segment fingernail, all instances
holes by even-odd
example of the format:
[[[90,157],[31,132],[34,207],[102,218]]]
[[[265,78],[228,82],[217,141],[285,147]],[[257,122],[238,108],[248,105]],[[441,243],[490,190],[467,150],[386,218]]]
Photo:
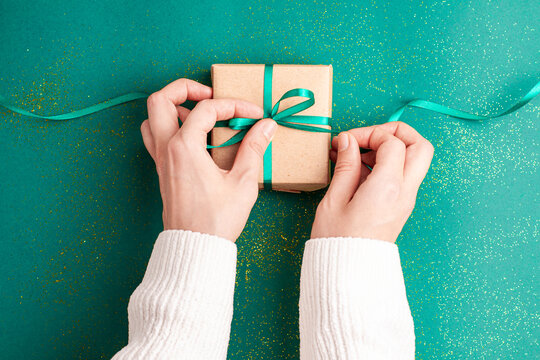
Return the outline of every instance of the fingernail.
[[[271,141],[276,131],[277,127],[277,125],[275,121],[268,121],[264,123],[262,127],[262,130],[267,139],[268,139]]]
[[[339,135],[338,140],[338,151],[343,151],[347,149],[349,145],[349,138],[347,134],[345,133],[343,133]]]

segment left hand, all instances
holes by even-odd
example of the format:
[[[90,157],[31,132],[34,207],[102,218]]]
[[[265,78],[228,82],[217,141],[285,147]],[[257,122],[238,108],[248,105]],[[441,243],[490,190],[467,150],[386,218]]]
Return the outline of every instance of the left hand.
[[[220,169],[211,158],[207,150],[207,133],[212,130],[217,120],[224,120],[236,117],[259,118],[263,117],[263,110],[251,103],[239,100],[211,99],[212,89],[188,79],[180,79],[168,85],[148,98],[148,111],[149,119],[143,122],[141,128],[144,144],[156,164],[163,204],[163,222],[165,230],[172,229],[188,230],[222,237],[234,241],[241,234],[258,194],[258,178],[264,153],[278,125],[272,119],[265,119],[257,122],[250,130],[242,141],[233,166],[231,170]],[[180,106],[186,99],[200,101],[192,111]],[[179,129],[178,116],[184,124]]]
[[[340,237],[367,238],[388,241],[394,243],[414,208],[417,192],[429,168],[434,152],[433,146],[415,130],[407,124],[400,122],[392,122],[379,125],[354,129],[341,133],[332,143],[333,150],[330,154],[331,159],[336,162],[335,172],[328,191],[318,206],[312,230],[311,238]],[[372,151],[361,155],[358,147],[371,149]],[[372,172],[365,166],[370,165]]]

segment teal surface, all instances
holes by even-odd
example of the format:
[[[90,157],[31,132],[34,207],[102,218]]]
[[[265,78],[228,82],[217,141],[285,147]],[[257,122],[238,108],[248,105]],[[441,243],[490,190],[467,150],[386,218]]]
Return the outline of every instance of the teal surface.
[[[418,96],[469,112],[490,113],[509,107],[540,79],[540,24],[537,1],[340,1],[283,2],[279,1],[129,1],[87,2],[3,0],[0,5],[0,92],[18,106],[46,115],[78,109],[129,91],[155,91],[176,78],[189,77],[210,84],[209,70],[212,63],[273,63],[332,64],[334,68],[334,127],[342,129],[384,122],[402,103]],[[162,227],[159,191],[152,161],[144,150],[138,127],[147,116],[144,101],[119,107],[78,120],[61,123],[31,119],[0,109],[0,234],[0,341],[2,359],[108,359],[127,342],[127,301],[142,277],[155,239]],[[417,359],[539,359],[539,195],[538,187],[540,98],[513,114],[491,122],[469,123],[418,110],[407,110],[403,120],[417,128],[437,148],[432,167],[419,193],[416,209],[398,240],[410,305],[415,322]],[[229,359],[298,359],[298,289],[301,255],[321,192],[300,195],[262,192],[239,243],[239,253],[235,308],[229,351]]]

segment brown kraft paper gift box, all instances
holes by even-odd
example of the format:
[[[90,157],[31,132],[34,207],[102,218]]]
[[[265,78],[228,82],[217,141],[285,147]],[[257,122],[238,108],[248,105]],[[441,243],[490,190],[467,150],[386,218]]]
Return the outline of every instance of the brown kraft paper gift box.
[[[329,133],[316,133],[279,126],[272,142],[272,190],[293,192],[318,190],[327,186],[330,180],[329,153],[331,137]],[[304,88],[313,91],[315,98],[315,104],[297,115],[306,115],[331,117],[332,105],[332,65],[274,65],[272,83],[272,107],[286,91],[297,88]],[[247,100],[263,108],[264,72],[265,64],[213,64],[211,70],[213,89],[214,99],[226,98]],[[231,169],[240,143],[229,146],[212,149],[210,154],[220,168]],[[220,145],[239,131],[221,127],[213,129],[211,133],[211,145]],[[281,101],[279,112],[306,99],[297,97]],[[261,166],[259,178],[259,187],[263,188],[263,170]],[[317,125],[329,129],[329,126]]]

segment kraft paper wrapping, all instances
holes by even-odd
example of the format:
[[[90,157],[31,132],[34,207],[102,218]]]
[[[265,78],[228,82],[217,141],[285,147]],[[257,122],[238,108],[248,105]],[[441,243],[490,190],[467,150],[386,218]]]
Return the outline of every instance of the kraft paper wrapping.
[[[272,189],[282,191],[315,191],[328,185],[330,179],[329,154],[331,135],[327,133],[315,133],[278,126],[272,144]],[[303,111],[299,115],[325,116],[332,117],[332,65],[274,65],[272,87],[272,105],[274,105],[286,91],[296,88],[307,88],[315,93],[315,105]],[[264,64],[213,64],[211,70],[214,99],[226,98],[247,100],[263,107]],[[212,149],[211,154],[218,166],[224,169],[231,169],[239,144],[235,144],[227,147]],[[214,128],[211,133],[211,145],[220,145],[238,131],[227,128]],[[302,101],[304,99],[292,98],[281,102],[280,111]],[[259,188],[263,187],[263,169],[261,168],[259,178]],[[329,128],[329,126],[319,126]]]

